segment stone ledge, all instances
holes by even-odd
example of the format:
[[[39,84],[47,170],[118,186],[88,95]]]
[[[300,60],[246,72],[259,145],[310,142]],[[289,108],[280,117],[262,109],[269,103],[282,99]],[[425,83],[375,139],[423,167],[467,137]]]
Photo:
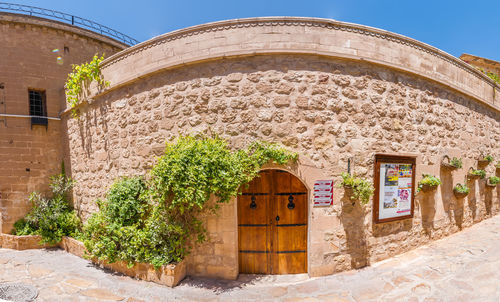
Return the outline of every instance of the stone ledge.
[[[37,249],[56,247],[59,245],[44,244],[40,244],[41,236],[34,235],[20,236],[13,235],[7,234],[0,234],[0,247],[5,248],[18,250]]]
[[[170,264],[162,266],[156,270],[153,265],[145,263],[137,263],[129,269],[126,262],[122,261],[111,263],[105,261],[101,261],[94,258],[90,261],[100,266],[122,274],[142,280],[148,281],[171,287],[175,287],[181,281],[186,277],[186,262],[182,261],[177,264]],[[40,244],[41,236],[19,236],[7,234],[0,234],[0,247],[17,250],[36,249],[56,247],[60,247],[67,252],[79,257],[84,258],[86,251],[85,247],[82,242],[70,237],[63,237],[60,243],[55,245],[45,244]]]

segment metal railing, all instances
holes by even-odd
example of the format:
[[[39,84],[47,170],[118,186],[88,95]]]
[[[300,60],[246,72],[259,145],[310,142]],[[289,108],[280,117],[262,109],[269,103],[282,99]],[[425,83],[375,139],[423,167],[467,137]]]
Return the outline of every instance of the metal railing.
[[[82,18],[61,12],[32,6],[9,3],[4,2],[0,2],[0,11],[7,11],[20,12],[20,13],[32,16],[41,16],[56,20],[60,20],[70,24],[74,25],[97,32],[103,35],[106,35],[130,46],[140,43],[129,36],[114,30],[108,27],[87,19]]]

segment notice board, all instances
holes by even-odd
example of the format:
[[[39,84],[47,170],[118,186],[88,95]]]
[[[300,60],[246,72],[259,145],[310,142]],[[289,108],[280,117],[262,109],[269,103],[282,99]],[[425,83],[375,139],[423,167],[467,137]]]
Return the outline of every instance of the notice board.
[[[375,186],[373,212],[373,222],[379,223],[411,218],[413,217],[414,211],[415,179],[415,172],[416,158],[414,157],[391,155],[383,155],[377,154],[375,157],[375,169],[374,173],[375,179],[374,184]]]
[[[333,203],[333,180],[317,180],[314,184],[314,206],[316,207],[327,206],[331,206]]]

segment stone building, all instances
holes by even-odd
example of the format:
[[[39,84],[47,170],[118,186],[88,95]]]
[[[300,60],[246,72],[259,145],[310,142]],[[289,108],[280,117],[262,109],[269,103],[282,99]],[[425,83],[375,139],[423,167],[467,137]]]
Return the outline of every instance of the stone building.
[[[127,47],[127,45],[105,36],[60,22],[31,16],[8,13],[0,13],[0,211],[0,231],[9,232],[14,222],[25,215],[31,206],[27,198],[32,191],[48,191],[49,176],[59,173],[63,157],[65,133],[59,114],[65,107],[64,84],[73,64],[79,64],[89,60],[97,53],[113,54]]]
[[[487,186],[486,179],[465,179],[468,169],[478,167],[478,160],[489,154],[500,160],[500,87],[485,75],[466,63],[431,46],[403,36],[374,28],[331,20],[310,18],[273,17],[231,20],[201,25],[168,33],[125,49],[107,58],[102,64],[103,77],[112,84],[104,91],[93,91],[85,103],[79,106],[79,119],[72,118],[69,109],[61,108],[60,123],[53,166],[41,168],[44,177],[56,169],[61,153],[72,177],[77,180],[73,195],[73,203],[85,219],[96,209],[95,199],[103,197],[109,186],[117,177],[127,175],[144,175],[163,151],[165,142],[183,134],[207,131],[217,132],[236,149],[256,140],[278,142],[299,154],[299,162],[290,166],[266,166],[261,174],[242,195],[222,207],[217,215],[204,217],[210,240],[196,248],[187,260],[188,274],[233,279],[240,273],[307,273],[311,276],[320,276],[368,265],[372,262],[387,258],[458,231],[499,212],[499,189]],[[404,163],[412,166],[409,180],[411,214],[388,219],[378,215],[387,206],[377,193],[385,192],[380,166],[389,163]],[[341,173],[347,171],[374,182],[378,191],[366,206],[351,200],[349,190],[339,187]],[[434,191],[415,193],[416,185],[424,173],[438,176],[443,183]],[[1,198],[3,215],[9,215],[12,203],[22,203],[32,187],[19,187],[19,195],[8,203]],[[463,158],[463,169],[444,169],[441,163],[445,156]],[[465,199],[455,197],[452,186],[465,181],[472,190]],[[332,189],[327,202],[314,204],[322,185]],[[498,173],[493,163],[482,167],[491,175]],[[391,166],[385,165],[386,176]]]

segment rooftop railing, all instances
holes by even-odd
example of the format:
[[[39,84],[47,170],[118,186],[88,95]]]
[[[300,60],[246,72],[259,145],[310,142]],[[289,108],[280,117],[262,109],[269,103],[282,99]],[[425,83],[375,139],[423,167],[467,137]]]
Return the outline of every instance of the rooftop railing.
[[[32,16],[42,16],[50,19],[63,21],[72,25],[77,26],[94,31],[103,35],[105,35],[115,39],[127,45],[131,46],[139,43],[138,41],[129,36],[112,29],[108,27],[87,19],[82,18],[61,12],[32,6],[9,3],[4,2],[0,2],[0,11],[16,12]]]

